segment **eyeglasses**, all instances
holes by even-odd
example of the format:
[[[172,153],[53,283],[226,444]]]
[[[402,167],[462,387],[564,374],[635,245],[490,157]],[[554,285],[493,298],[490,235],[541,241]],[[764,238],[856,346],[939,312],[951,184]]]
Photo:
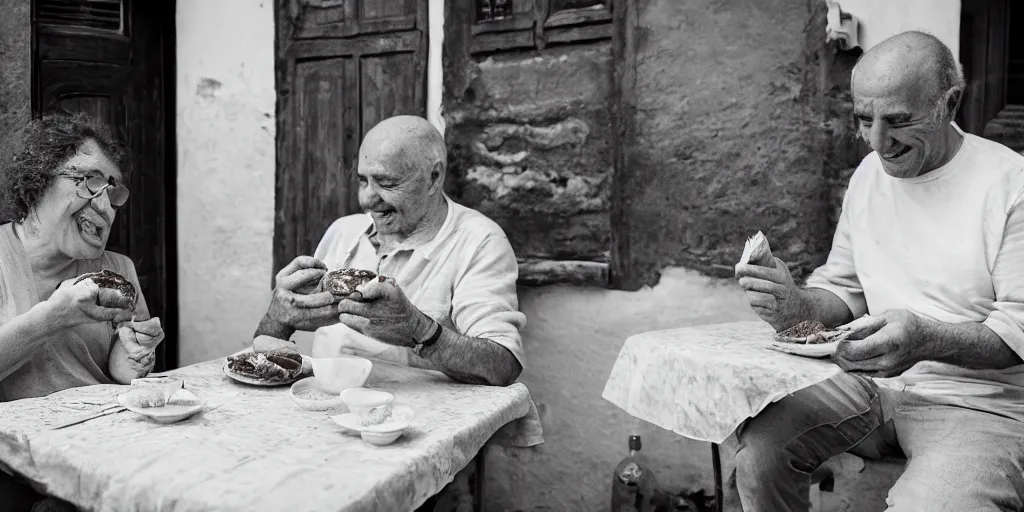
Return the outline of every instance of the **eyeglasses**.
[[[64,173],[60,173],[59,175],[68,179],[79,185],[78,195],[82,198],[91,200],[97,197],[106,190],[108,195],[108,199],[112,207],[117,208],[122,206],[127,202],[129,195],[129,190],[123,185],[119,184],[112,178],[106,178],[98,176],[86,177],[78,174]],[[84,183],[88,195],[83,195],[82,184]]]

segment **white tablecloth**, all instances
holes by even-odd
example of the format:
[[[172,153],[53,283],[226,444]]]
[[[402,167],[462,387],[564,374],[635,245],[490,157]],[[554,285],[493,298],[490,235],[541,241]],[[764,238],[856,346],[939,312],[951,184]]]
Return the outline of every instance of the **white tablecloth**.
[[[167,373],[185,378],[186,386],[209,401],[205,411],[178,424],[160,425],[127,411],[55,431],[47,428],[111,402],[126,386],[93,386],[69,390],[46,397],[0,404],[0,462],[44,487],[50,493],[88,510],[109,512],[260,511],[398,511],[414,509],[449,483],[489,440],[508,446],[530,447],[542,442],[539,416],[526,387],[518,383],[505,388],[455,384],[442,374],[376,363],[367,386],[394,392],[397,403],[411,405],[417,413],[408,432],[393,445],[376,448],[345,434],[327,416],[333,413],[304,411],[291,401],[288,387],[260,388],[237,384],[222,374],[223,358]]]
[[[746,419],[754,416],[769,404],[803,388],[827,379],[841,372],[840,368],[827,360],[815,360],[782,353],[766,348],[775,332],[766,323],[756,321],[711,325],[643,333],[627,339],[613,367],[602,396],[631,415],[692,439],[721,443]]]

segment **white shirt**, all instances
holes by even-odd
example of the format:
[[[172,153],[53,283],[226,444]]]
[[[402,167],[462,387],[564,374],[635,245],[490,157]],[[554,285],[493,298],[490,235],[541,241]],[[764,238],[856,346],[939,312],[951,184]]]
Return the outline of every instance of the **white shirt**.
[[[439,231],[432,240],[418,246],[405,246],[380,255],[369,239],[374,230],[372,217],[363,213],[339,218],[326,231],[313,256],[331,268],[361,268],[394,278],[411,302],[424,313],[464,336],[487,339],[508,348],[525,368],[525,361],[520,332],[527,319],[519,310],[516,284],[518,277],[518,263],[508,239],[502,229],[493,221],[477,211],[456,203],[445,197],[448,205],[447,217]]]
[[[1024,157],[999,144],[964,132],[953,125],[965,137],[961,148],[947,165],[916,178],[900,179],[887,175],[876,152],[866,156],[850,180],[828,261],[809,276],[806,287],[826,289],[843,299],[856,318],[866,313],[879,314],[890,309],[904,309],[933,320],[946,323],[979,322],[990,328],[1015,352],[1024,357]],[[962,399],[977,405],[977,397],[997,398],[985,406],[1024,412],[1024,365],[997,371],[974,371],[934,362],[922,362],[895,379],[877,379],[880,384],[898,387],[911,386],[918,392],[930,391],[951,397],[969,395],[976,398]]]

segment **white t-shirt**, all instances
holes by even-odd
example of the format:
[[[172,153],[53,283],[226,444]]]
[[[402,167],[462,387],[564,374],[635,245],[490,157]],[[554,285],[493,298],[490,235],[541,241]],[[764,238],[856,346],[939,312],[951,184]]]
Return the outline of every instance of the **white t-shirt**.
[[[806,287],[826,289],[843,299],[856,317],[868,313],[876,315],[890,309],[902,309],[944,323],[981,322],[992,330],[1019,355],[1024,356],[1024,157],[997,143],[963,132],[953,125],[965,137],[961,148],[948,164],[924,175],[904,180],[887,175],[876,152],[865,157],[851,178],[828,261],[809,276]],[[1005,405],[1024,412],[1024,365],[997,371],[974,371],[934,362],[922,362],[895,379],[877,379],[882,384],[899,387],[912,386],[919,392],[933,391],[950,396],[985,396],[1018,402]],[[1020,389],[1008,390],[1004,384]]]

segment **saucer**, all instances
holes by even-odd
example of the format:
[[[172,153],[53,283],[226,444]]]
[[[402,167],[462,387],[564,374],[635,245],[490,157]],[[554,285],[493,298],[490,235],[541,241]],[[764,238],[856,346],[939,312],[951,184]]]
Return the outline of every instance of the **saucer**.
[[[162,407],[145,407],[123,406],[128,410],[148,418],[158,423],[165,424],[171,424],[181,421],[190,417],[202,410],[206,404],[205,400],[200,400],[200,403],[192,405],[166,405]]]
[[[350,435],[358,434],[365,441],[373,445],[382,446],[392,443],[400,437],[409,426],[415,414],[413,409],[406,405],[395,405],[390,418],[381,424],[366,426],[361,425],[357,416],[351,412],[332,416],[331,419],[337,424],[342,427],[343,433]]]

